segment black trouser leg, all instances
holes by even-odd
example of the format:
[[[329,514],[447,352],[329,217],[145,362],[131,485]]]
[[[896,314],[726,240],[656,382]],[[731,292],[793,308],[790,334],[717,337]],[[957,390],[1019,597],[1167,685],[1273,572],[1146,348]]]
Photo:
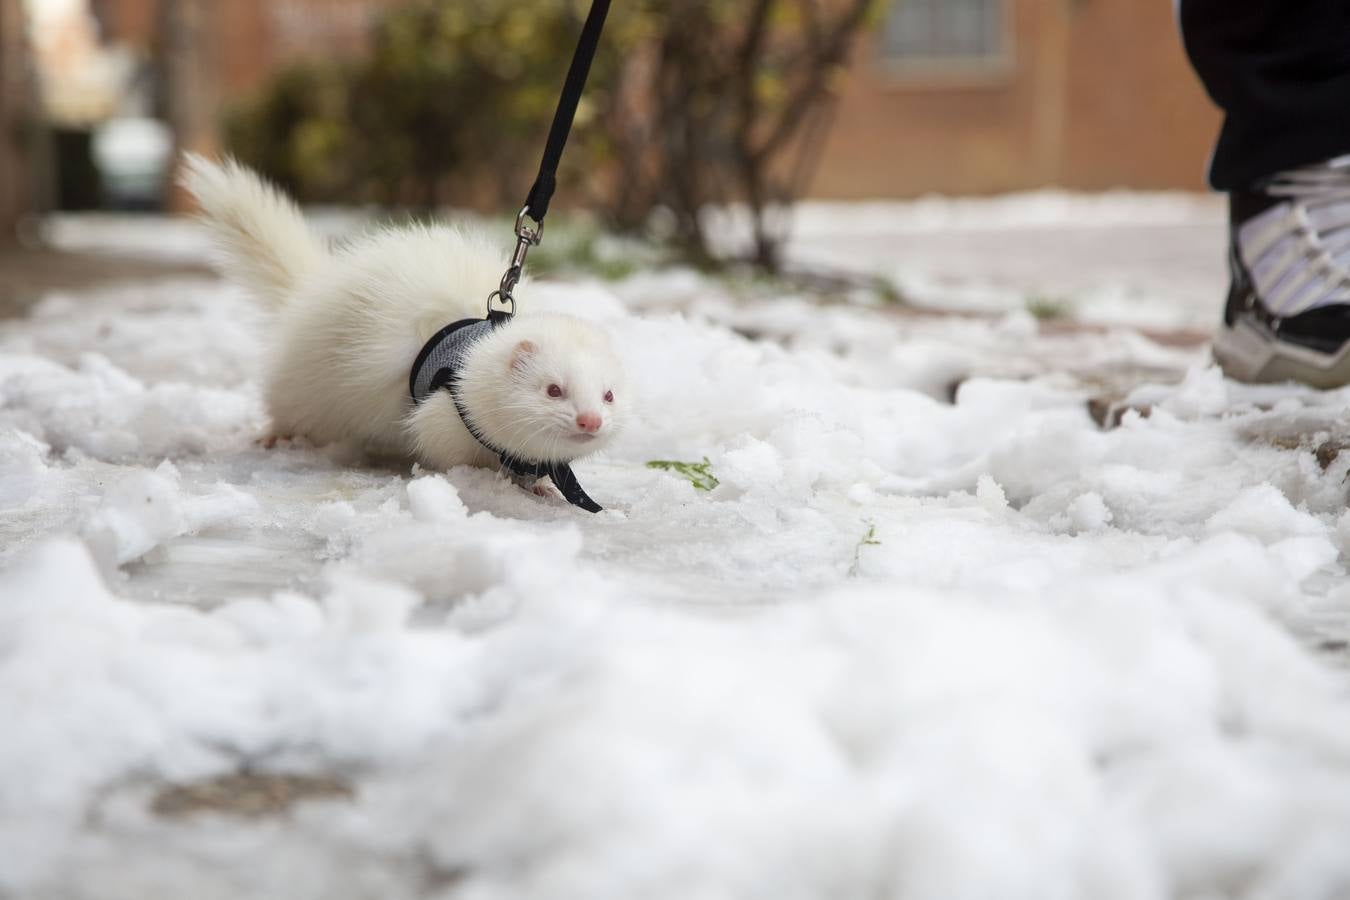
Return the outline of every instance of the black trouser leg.
[[[1216,190],[1241,190],[1276,172],[1350,153],[1350,0],[1180,0],[1180,19],[1187,52],[1207,91],[1226,115],[1210,168],[1210,182]]]

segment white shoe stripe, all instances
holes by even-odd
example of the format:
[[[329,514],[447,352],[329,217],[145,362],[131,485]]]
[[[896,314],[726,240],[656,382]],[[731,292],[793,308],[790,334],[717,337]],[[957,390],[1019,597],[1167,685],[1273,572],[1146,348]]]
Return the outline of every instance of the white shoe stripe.
[[[1277,311],[1277,297],[1287,297],[1283,289],[1292,281],[1302,284],[1300,277],[1309,257],[1305,241],[1299,240],[1297,230],[1288,241],[1282,241],[1275,245],[1259,267],[1264,277],[1259,278],[1253,275],[1257,292],[1267,310]]]
[[[1250,267],[1295,230],[1294,224],[1288,220],[1293,204],[1281,203],[1253,217],[1238,228],[1238,240],[1243,261]]]
[[[1343,258],[1350,257],[1350,228],[1322,234],[1322,244],[1327,253],[1337,258]]]
[[[1286,255],[1292,250],[1296,251],[1298,240],[1292,235],[1285,234],[1280,241],[1271,247],[1267,253],[1255,260],[1244,258],[1244,262],[1253,279],[1258,290],[1267,291],[1274,287],[1285,270],[1280,266]]]
[[[1324,237],[1326,232],[1334,231],[1350,227],[1350,204],[1343,201],[1334,204],[1319,206],[1307,205],[1309,219],[1316,232]]]
[[[1272,193],[1290,196],[1292,200],[1271,207],[1239,226],[1237,233],[1239,255],[1250,273],[1254,289],[1266,311],[1285,319],[1328,304],[1350,303],[1350,192],[1344,171],[1319,169],[1292,173],[1270,189]]]

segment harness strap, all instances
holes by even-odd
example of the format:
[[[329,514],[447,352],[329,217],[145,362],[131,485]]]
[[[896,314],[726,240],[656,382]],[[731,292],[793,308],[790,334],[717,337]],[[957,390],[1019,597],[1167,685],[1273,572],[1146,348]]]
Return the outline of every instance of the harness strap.
[[[541,224],[547,212],[556,186],[556,173],[593,60],[611,0],[593,0],[582,30],[564,85],[549,133],[539,171],[526,200],[527,215]]]
[[[485,320],[469,319],[453,323],[437,332],[422,348],[410,372],[409,393],[415,405],[437,391],[445,388],[450,395],[460,419],[473,438],[488,451],[498,456],[502,465],[518,476],[538,478],[548,476],[565,499],[571,504],[592,513],[602,511],[602,507],[585,492],[569,464],[565,462],[534,462],[522,459],[490,442],[473,421],[455,390],[458,375],[457,366],[458,356],[453,353],[444,353],[443,348],[456,332],[481,325]],[[493,329],[511,320],[510,315],[496,311],[486,320]]]
[[[564,462],[529,462],[497,447],[487,440],[471,419],[470,415],[453,389],[453,374],[442,382],[443,386],[449,387],[451,396],[461,420],[472,436],[484,447],[498,456],[503,466],[519,476],[539,478],[547,475],[569,503],[592,513],[600,512],[604,509],[584,491],[570,465]]]

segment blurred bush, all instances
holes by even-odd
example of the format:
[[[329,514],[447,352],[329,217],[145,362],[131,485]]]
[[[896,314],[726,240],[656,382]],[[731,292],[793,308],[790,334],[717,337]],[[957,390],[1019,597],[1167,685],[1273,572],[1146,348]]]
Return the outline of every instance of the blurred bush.
[[[519,204],[537,167],[537,156],[568,64],[583,7],[566,0],[539,0],[527,5],[499,0],[423,0],[387,12],[376,24],[370,56],[354,63],[303,63],[280,73],[256,98],[227,115],[226,140],[230,151],[308,201],[360,201],[427,209],[446,202],[480,207]],[[607,58],[597,61],[577,126],[583,130],[613,79],[616,66]],[[606,53],[621,54],[627,29],[620,26],[606,34]]]
[[[709,265],[721,261],[711,249],[702,212],[706,206],[741,202],[749,210],[753,242],[746,255],[761,268],[776,268],[781,236],[774,213],[800,196],[828,127],[833,91],[855,37],[871,19],[878,0],[632,0],[613,7],[564,161],[563,192],[597,210],[608,227],[631,233],[660,233],[692,260]],[[365,202],[425,209],[444,204],[512,209],[526,195],[587,5],[569,0],[418,0],[383,15],[375,27],[370,56],[355,63],[308,63],[279,74],[256,99],[229,115],[226,131],[230,151],[308,201]]]
[[[359,158],[368,152],[358,137],[348,113],[352,103],[352,72],[333,64],[307,64],[288,68],[273,78],[264,92],[254,101],[227,114],[225,125],[226,145],[232,153],[302,199],[328,201],[346,197],[357,185],[362,162]]]

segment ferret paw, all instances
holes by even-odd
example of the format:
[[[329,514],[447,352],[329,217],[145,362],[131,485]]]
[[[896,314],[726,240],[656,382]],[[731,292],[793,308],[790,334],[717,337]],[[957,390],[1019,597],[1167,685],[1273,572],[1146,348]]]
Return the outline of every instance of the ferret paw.
[[[276,448],[278,444],[289,445],[293,443],[294,439],[293,435],[284,435],[270,434],[254,441],[255,445],[259,446],[265,449],[272,449]]]
[[[563,499],[559,491],[550,482],[542,481],[538,481],[530,487],[530,492],[542,498],[553,500],[559,500]]]
[[[510,473],[509,477],[520,488],[544,499],[562,499],[561,495],[548,477],[541,478],[517,473]]]

